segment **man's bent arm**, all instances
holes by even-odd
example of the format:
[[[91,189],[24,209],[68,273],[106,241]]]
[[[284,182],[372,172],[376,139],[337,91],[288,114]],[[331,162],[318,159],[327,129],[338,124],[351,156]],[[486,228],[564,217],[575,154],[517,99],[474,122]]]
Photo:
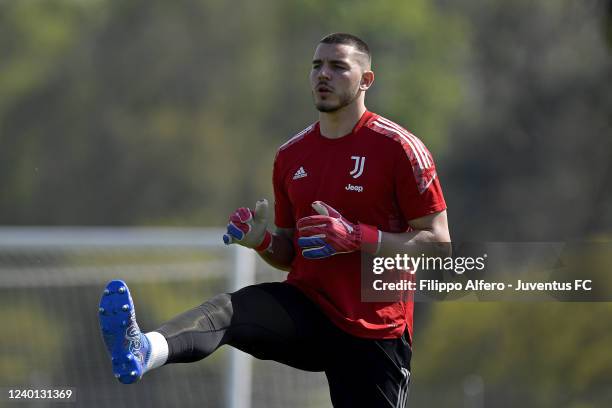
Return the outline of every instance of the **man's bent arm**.
[[[451,256],[450,234],[448,228],[448,223],[446,210],[408,221],[413,231],[401,233],[393,233],[381,232],[381,240],[377,256],[392,257],[398,254],[406,254],[410,256],[418,256],[424,253],[431,256]]]
[[[295,253],[293,243],[294,229],[290,228],[277,228],[277,230],[273,235],[271,245],[267,250],[258,253],[265,262],[278,269],[286,271],[290,271],[291,265],[295,256]]]

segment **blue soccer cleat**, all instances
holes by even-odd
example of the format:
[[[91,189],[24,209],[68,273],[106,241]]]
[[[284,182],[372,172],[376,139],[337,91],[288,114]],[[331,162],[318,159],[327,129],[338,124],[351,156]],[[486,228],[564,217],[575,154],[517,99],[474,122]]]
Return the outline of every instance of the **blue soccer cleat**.
[[[146,366],[150,353],[150,345],[148,340],[140,330],[136,321],[134,306],[127,284],[120,280],[115,280],[108,283],[100,300],[99,313],[99,322],[105,344],[111,358],[113,372],[115,376],[121,383],[128,384],[138,381],[146,370]]]

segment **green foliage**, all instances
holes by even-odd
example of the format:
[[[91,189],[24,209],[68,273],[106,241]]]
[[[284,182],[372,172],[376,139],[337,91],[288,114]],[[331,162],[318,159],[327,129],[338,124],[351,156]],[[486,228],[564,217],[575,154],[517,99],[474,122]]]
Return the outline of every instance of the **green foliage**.
[[[41,87],[62,69],[62,63],[66,55],[79,43],[79,33],[85,29],[81,21],[97,11],[95,1],[86,6],[74,0],[54,0],[52,1],[5,1],[0,4],[0,47],[2,51],[0,65],[0,114],[5,114],[12,104],[20,101],[30,93]]]
[[[612,340],[612,305],[598,303],[471,303],[437,304],[432,309],[427,327],[416,338],[413,368],[420,384],[435,390],[441,383],[456,387],[466,376],[476,373],[484,378],[485,392],[493,401],[506,399],[518,404],[531,403],[525,406],[551,407],[568,404],[588,403],[592,399],[602,401],[597,396],[605,389],[612,374],[612,358],[608,350]]]
[[[469,376],[478,375],[483,381],[487,406],[527,406],[541,407],[576,406],[603,407],[612,397],[608,392],[609,380],[612,376],[612,355],[607,351],[612,341],[612,303],[547,302],[453,302],[430,304],[424,329],[416,331],[414,348],[416,352],[412,367],[417,381],[423,387],[415,397],[423,403],[438,405],[456,405],[450,400],[463,399],[463,383]],[[513,274],[516,278],[537,281],[538,277],[567,283],[580,278],[593,280],[593,297],[609,298],[612,279],[609,274],[609,267],[612,263],[612,254],[603,238],[597,243],[568,246],[562,253],[558,269],[552,272],[547,267],[538,273],[540,268],[533,264],[526,278],[519,269]],[[448,392],[437,394],[440,384],[447,384]],[[417,303],[416,308],[428,306]]]
[[[260,1],[217,2],[111,1],[88,3],[58,0],[54,2],[3,2],[4,40],[25,36],[28,41],[4,41],[3,48],[12,49],[10,63],[1,68],[6,89],[0,104],[0,224],[223,224],[230,208],[254,202],[258,198],[271,195],[271,167],[277,146],[316,118],[307,81],[310,59],[317,41],[329,31],[346,30],[362,35],[373,45],[378,80],[369,100],[369,107],[404,124],[424,139],[433,150],[441,149],[449,121],[459,102],[457,73],[464,35],[458,17],[446,15],[426,1],[383,1],[379,6],[384,13],[372,15],[370,2],[341,3]]]
[[[34,299],[30,299],[26,302],[15,302],[14,298],[9,295],[0,304],[0,319],[6,328],[0,338],[0,350],[2,350],[2,362],[0,366],[0,384],[7,385],[25,384],[36,379],[32,376],[48,373],[52,373],[60,366],[65,339],[62,333],[60,322]],[[27,332],[30,336],[22,336]]]
[[[452,130],[448,148],[454,152],[441,163],[443,178],[446,173],[445,193],[451,208],[460,217],[454,217],[453,234],[467,239],[486,240],[562,240],[608,232],[612,229],[611,178],[612,124],[609,113],[612,109],[612,60],[602,32],[602,3],[563,1],[525,1],[499,2],[466,0],[447,4],[468,20],[471,27],[471,54],[465,76],[466,100],[460,116]]]

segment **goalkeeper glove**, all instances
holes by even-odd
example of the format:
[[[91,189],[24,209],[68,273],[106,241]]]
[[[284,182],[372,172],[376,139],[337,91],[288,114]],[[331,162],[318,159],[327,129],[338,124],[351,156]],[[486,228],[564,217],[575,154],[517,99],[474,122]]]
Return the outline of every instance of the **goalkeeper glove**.
[[[379,249],[381,234],[376,227],[361,223],[353,224],[332,207],[321,201],[314,201],[311,206],[319,215],[310,216],[300,219],[297,224],[298,232],[298,244],[302,249],[302,255],[308,259],[325,258],[336,254],[347,253],[362,250],[375,254]]]
[[[229,222],[227,225],[227,233],[223,235],[223,240],[226,245],[234,243],[250,248],[254,249],[259,252],[267,250],[270,246],[272,241],[272,234],[267,229],[267,225],[268,221],[267,217],[268,203],[266,199],[262,199],[256,202],[255,210],[244,207],[237,209],[229,218]]]

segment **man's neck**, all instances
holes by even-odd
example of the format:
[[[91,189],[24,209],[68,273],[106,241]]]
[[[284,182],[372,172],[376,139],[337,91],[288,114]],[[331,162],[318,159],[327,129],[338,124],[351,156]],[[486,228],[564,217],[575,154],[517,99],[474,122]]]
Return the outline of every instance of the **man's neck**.
[[[327,138],[336,139],[346,135],[350,133],[367,109],[363,103],[354,103],[334,112],[319,112],[319,122],[321,135]]]

